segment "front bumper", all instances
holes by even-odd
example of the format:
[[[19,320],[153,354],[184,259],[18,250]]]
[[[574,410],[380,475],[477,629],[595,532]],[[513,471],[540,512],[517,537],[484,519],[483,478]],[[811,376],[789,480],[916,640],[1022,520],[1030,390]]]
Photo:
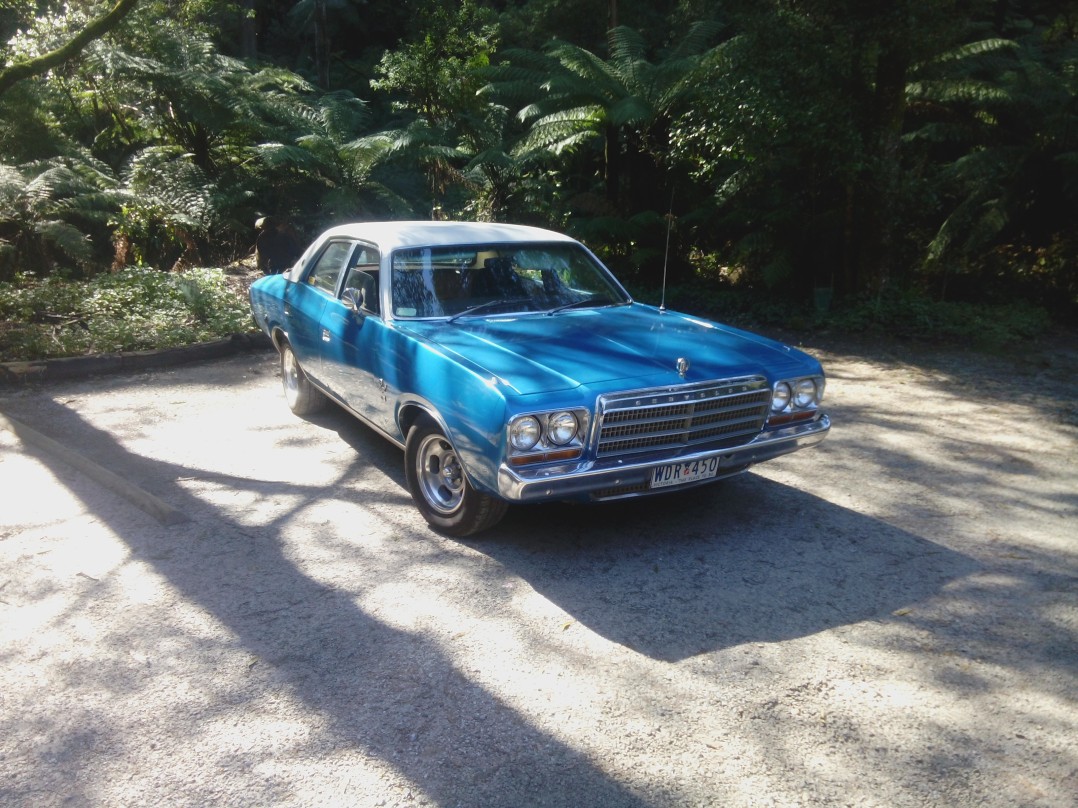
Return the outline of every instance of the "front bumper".
[[[578,499],[601,500],[640,496],[677,490],[708,483],[742,472],[752,465],[820,443],[830,430],[830,419],[825,413],[811,422],[763,432],[747,443],[740,446],[673,456],[576,462],[532,469],[513,468],[503,463],[498,472],[499,495],[511,502],[534,502],[546,500]],[[719,462],[717,476],[688,484],[651,489],[650,485],[654,469],[673,463],[689,463],[717,458]]]

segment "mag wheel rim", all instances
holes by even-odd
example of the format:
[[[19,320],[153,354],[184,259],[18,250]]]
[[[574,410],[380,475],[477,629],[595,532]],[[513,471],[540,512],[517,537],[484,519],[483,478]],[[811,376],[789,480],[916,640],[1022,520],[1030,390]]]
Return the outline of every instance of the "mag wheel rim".
[[[297,400],[299,394],[300,378],[300,371],[293,352],[289,348],[284,351],[282,362],[282,375],[286,398],[291,405]]]
[[[433,510],[442,515],[450,515],[460,507],[465,493],[465,480],[463,471],[456,453],[451,444],[441,435],[429,435],[420,444],[416,457],[416,468],[419,487],[424,499]]]

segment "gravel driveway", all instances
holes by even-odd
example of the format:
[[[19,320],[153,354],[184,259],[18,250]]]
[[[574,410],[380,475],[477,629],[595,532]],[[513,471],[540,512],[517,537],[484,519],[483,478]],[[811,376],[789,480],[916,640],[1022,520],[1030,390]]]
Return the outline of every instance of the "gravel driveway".
[[[809,348],[829,371],[828,408],[836,425],[824,445],[771,463],[714,487],[626,504],[516,508],[490,534],[461,542],[428,531],[405,493],[401,452],[336,409],[309,421],[291,416],[282,400],[274,354],[258,353],[155,372],[0,392],[0,410],[114,472],[183,514],[188,521],[167,525],[38,446],[0,429],[0,804],[7,806],[772,806],[1075,806],[1078,777],[1078,356],[1040,350],[1023,362],[951,353]]]

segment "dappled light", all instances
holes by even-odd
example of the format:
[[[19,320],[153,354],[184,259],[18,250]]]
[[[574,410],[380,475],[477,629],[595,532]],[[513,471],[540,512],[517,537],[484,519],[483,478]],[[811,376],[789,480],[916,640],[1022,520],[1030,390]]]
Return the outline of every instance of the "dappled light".
[[[210,502],[191,498],[178,485],[167,483],[182,467],[167,468],[148,459],[131,457],[127,450],[59,404],[51,406],[50,421],[67,421],[106,463],[147,469],[143,481],[152,486],[150,475],[200,524],[184,537],[198,546],[199,554],[175,553],[172,534],[100,512],[97,517],[111,526],[133,556],[145,557],[174,599],[197,607],[193,622],[180,617],[178,646],[156,630],[151,638],[128,632],[123,642],[127,649],[103,669],[93,670],[75,659],[67,664],[65,677],[69,688],[95,688],[100,675],[127,698],[135,698],[149,683],[138,671],[137,654],[145,654],[146,668],[167,677],[173,652],[193,655],[195,663],[230,666],[247,675],[256,664],[262,685],[281,689],[281,697],[304,704],[324,721],[320,742],[340,751],[359,748],[441,803],[466,788],[461,778],[477,765],[502,767],[540,747],[555,766],[547,775],[535,774],[552,794],[562,790],[556,771],[575,770],[572,791],[590,795],[597,804],[634,804],[631,794],[576,752],[536,730],[510,709],[498,709],[483,718],[483,733],[494,733],[509,744],[500,750],[501,762],[492,761],[491,751],[439,749],[438,755],[463,755],[457,766],[433,766],[407,723],[420,708],[424,724],[440,712],[426,703],[446,696],[461,709],[496,702],[458,672],[452,662],[420,635],[403,634],[358,608],[344,592],[309,577],[289,559],[288,540],[283,541],[282,526],[292,520],[329,524],[318,515],[319,488],[311,488],[293,504],[255,535]],[[198,706],[216,702],[245,706],[258,695],[231,692],[225,683],[234,677],[219,671],[217,675],[185,680],[173,697],[173,726],[197,748],[208,736],[216,749],[229,740],[215,731],[214,709],[195,721]],[[405,677],[386,677],[384,656],[400,645],[420,651],[424,663]],[[88,767],[98,750],[120,753],[115,743],[95,742],[63,754],[69,763]],[[206,617],[225,632],[225,643],[200,635]],[[137,719],[123,728],[97,717],[92,723],[109,725],[117,735],[138,731]],[[476,716],[455,710],[439,720],[473,722]],[[208,782],[207,800],[216,787]],[[279,628],[276,615],[287,618]]]
[[[4,396],[3,411],[49,432],[189,514],[192,522],[167,528],[45,454],[0,432],[0,473],[14,472],[32,492],[56,491],[53,515],[25,505],[5,511],[0,532],[10,575],[0,592],[8,633],[0,653],[1,671],[23,671],[0,726],[8,742],[6,792],[17,800],[40,784],[69,798],[132,804],[148,789],[195,801],[340,799],[362,804],[527,804],[537,792],[556,805],[754,805],[766,793],[778,804],[911,804],[1064,805],[1073,793],[1077,559],[1065,524],[1075,516],[1074,426],[1037,417],[1066,405],[1069,376],[1012,374],[1005,360],[971,357],[903,361],[830,352],[827,407],[837,426],[826,444],[704,489],[622,503],[517,507],[484,537],[454,542],[429,531],[407,497],[399,449],[339,409],[296,419],[281,402],[274,356],[247,356],[147,377],[86,382]]]

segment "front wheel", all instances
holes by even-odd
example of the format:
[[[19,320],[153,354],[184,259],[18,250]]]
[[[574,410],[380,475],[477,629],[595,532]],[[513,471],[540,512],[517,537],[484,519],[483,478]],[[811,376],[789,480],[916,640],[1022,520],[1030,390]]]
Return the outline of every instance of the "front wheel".
[[[327,401],[324,394],[312,385],[299,363],[289,343],[284,341],[280,349],[282,383],[286,402],[293,413],[301,416],[315,413],[324,407]]]
[[[406,478],[411,495],[419,511],[433,528],[447,535],[462,537],[493,527],[505,514],[508,505],[504,501],[476,491],[468,480],[458,454],[445,435],[431,420],[423,418],[410,429],[405,445]]]

